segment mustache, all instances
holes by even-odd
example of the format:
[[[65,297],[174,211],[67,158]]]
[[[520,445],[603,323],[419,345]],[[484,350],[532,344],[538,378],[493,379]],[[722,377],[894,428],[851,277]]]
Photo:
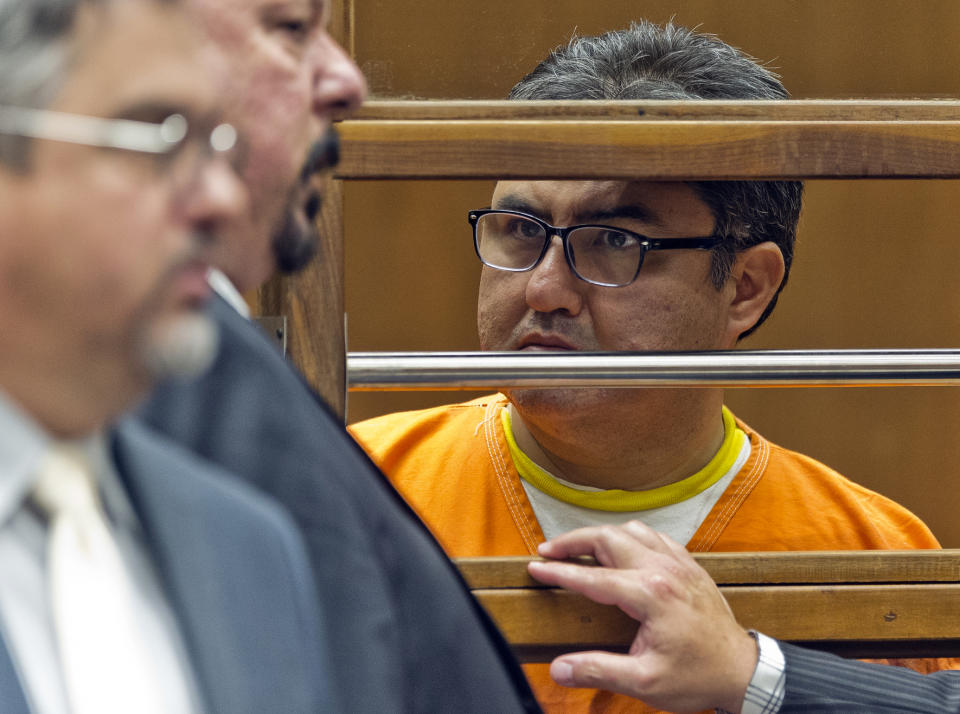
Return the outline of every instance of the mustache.
[[[555,335],[582,349],[597,349],[595,337],[586,330],[581,324],[559,312],[531,312],[516,325],[511,336],[512,349],[516,349],[521,339],[528,334],[536,332]]]
[[[330,126],[321,138],[315,141],[311,147],[301,169],[299,180],[301,184],[308,183],[313,176],[337,165],[340,158],[340,144],[339,135],[334,127]]]

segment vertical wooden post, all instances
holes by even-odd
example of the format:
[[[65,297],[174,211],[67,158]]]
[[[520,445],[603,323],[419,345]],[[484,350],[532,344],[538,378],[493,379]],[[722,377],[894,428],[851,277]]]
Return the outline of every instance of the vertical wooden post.
[[[321,240],[317,256],[311,264],[297,274],[290,276],[277,275],[260,288],[254,301],[256,314],[261,317],[286,316],[286,343],[288,356],[310,384],[327,402],[336,414],[344,418],[346,402],[346,351],[344,321],[344,290],[343,191],[342,182],[329,178],[325,185],[322,209],[318,218]],[[333,38],[350,52],[353,46],[352,35],[353,0],[332,0],[330,7],[329,31]]]

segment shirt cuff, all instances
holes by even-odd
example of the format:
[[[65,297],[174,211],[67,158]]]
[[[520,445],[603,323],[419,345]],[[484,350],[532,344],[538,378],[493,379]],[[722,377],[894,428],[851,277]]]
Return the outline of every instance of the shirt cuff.
[[[740,714],[775,714],[779,711],[783,701],[785,689],[785,658],[776,640],[750,629],[749,634],[757,641],[759,654],[756,667],[747,688]],[[730,714],[722,710],[715,710],[720,714]]]

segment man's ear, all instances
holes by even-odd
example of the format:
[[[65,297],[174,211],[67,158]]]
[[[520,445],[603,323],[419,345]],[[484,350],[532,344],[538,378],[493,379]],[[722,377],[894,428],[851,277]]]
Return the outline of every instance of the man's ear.
[[[778,290],[785,274],[785,263],[780,249],[775,243],[767,241],[751,247],[737,254],[730,276],[733,292],[728,312],[728,335],[731,339],[731,347],[742,333],[754,326]]]

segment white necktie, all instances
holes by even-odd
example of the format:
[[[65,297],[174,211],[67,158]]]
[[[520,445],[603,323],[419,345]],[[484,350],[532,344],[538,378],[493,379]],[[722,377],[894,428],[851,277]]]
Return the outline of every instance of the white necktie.
[[[41,467],[35,494],[36,502],[49,513],[48,566],[51,605],[67,694],[74,714],[161,713],[162,698],[149,655],[145,650],[132,603],[133,585],[101,509],[89,462],[79,449],[59,444],[49,452]]]

